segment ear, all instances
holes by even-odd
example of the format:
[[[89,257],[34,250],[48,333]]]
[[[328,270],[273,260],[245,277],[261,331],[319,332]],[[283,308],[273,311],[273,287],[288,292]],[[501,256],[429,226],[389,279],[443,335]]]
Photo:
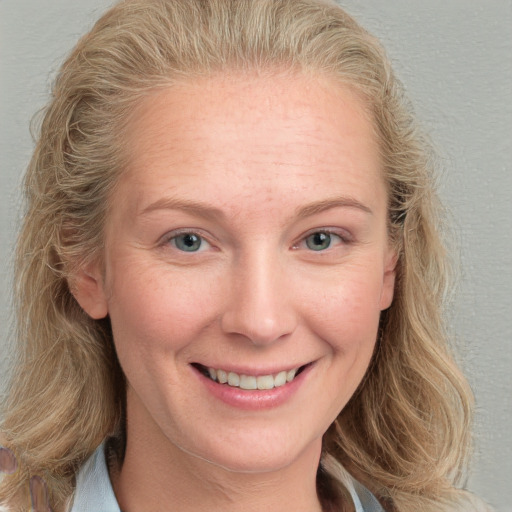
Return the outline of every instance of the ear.
[[[68,283],[72,294],[85,312],[93,319],[100,319],[106,317],[108,313],[108,305],[107,296],[105,290],[104,279],[99,264],[92,264],[84,268],[80,268],[73,276],[69,278]]]
[[[383,276],[383,283],[380,300],[380,309],[382,311],[390,307],[392,303],[394,294],[396,273],[396,268],[398,260],[398,254],[396,250],[392,248],[389,248],[386,257]]]

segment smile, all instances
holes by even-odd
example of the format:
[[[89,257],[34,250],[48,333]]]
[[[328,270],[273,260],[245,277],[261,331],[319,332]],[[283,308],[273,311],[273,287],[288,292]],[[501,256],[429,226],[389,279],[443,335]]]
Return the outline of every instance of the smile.
[[[228,371],[221,369],[217,369],[210,367],[205,367],[201,365],[194,365],[206,376],[212,380],[221,384],[245,390],[268,390],[284,386],[286,384],[293,381],[296,376],[305,368],[304,366],[295,368],[288,371],[284,370],[274,374],[256,376],[252,375],[239,374],[232,371]]]

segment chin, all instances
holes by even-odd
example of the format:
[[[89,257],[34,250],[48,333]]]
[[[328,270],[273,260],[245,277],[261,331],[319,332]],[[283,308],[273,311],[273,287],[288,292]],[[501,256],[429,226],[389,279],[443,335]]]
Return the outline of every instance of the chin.
[[[241,439],[228,445],[221,443],[201,450],[197,444],[190,449],[183,446],[178,446],[187,456],[191,456],[232,473],[243,473],[248,474],[277,472],[285,469],[303,460],[307,460],[309,465],[313,459],[318,463],[320,457],[322,442],[321,437],[308,443],[300,449],[296,449],[303,443],[297,442],[291,442],[284,444],[282,439],[286,439],[287,433],[280,436],[273,435],[273,443],[270,438],[268,443],[263,442],[265,435],[261,436],[258,441]],[[288,440],[292,439],[288,435]]]

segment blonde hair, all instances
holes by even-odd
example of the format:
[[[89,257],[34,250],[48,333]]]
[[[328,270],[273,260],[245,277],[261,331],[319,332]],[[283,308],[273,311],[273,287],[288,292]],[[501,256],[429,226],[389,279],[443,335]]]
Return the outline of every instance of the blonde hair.
[[[455,487],[462,477],[469,453],[472,395],[449,350],[442,314],[449,270],[441,233],[440,209],[434,187],[434,166],[429,143],[417,128],[412,111],[379,43],[333,2],[318,0],[125,0],[109,10],[81,40],[60,69],[40,130],[40,136],[25,179],[27,210],[17,248],[15,283],[19,355],[4,410],[2,433],[21,465],[16,474],[3,479],[0,490],[0,501],[22,511],[29,507],[28,484],[31,475],[40,475],[49,485],[53,510],[59,512],[66,509],[79,466],[106,437],[122,431],[124,419],[124,378],[115,355],[109,322],[91,320],[73,298],[68,282],[76,269],[102,255],[104,220],[110,195],[124,166],[123,131],[134,105],[155,88],[168,86],[177,80],[237,70],[283,71],[326,74],[362,93],[371,112],[380,143],[384,172],[389,189],[389,231],[399,253],[395,298],[391,307],[383,313],[374,357],[362,384],[324,437],[324,453],[318,476],[319,493],[327,503],[347,497],[341,474],[345,469],[370,488],[389,511],[468,511],[469,495]]]

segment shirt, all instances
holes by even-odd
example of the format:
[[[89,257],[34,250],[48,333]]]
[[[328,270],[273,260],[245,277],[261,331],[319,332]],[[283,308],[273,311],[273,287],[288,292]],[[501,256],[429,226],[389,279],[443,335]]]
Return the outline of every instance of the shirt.
[[[78,473],[74,501],[70,512],[121,512],[114,493],[111,483],[106,462],[104,444],[102,444],[88,460],[84,464]],[[354,502],[356,512],[385,512],[372,493],[353,478],[352,481],[345,482]]]

